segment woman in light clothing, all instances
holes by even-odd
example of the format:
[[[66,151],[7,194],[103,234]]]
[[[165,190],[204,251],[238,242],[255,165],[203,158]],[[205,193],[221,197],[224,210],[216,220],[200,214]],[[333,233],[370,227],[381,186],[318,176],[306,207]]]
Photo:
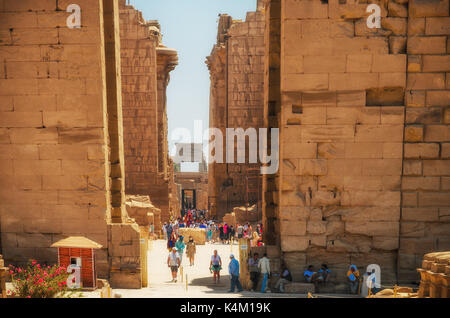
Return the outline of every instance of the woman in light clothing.
[[[220,283],[220,271],[222,268],[222,262],[220,257],[217,252],[217,250],[214,250],[214,253],[211,258],[210,265],[210,271],[212,271],[214,275],[213,276],[214,283]],[[216,278],[217,276],[217,280]]]

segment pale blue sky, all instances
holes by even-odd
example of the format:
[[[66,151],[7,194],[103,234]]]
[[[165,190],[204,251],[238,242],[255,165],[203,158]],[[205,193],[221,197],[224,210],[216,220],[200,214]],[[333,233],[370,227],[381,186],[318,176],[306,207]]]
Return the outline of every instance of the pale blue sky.
[[[194,120],[202,120],[204,129],[209,128],[209,97],[210,87],[209,72],[205,61],[216,42],[218,17],[218,13],[227,13],[235,19],[245,20],[246,12],[256,10],[256,0],[131,0],[130,3],[138,10],[142,11],[145,20],[158,20],[161,26],[161,31],[163,35],[163,44],[178,51],[179,57],[179,65],[171,74],[171,80],[167,92],[169,127],[169,140],[171,131],[177,127],[186,128],[193,131]]]

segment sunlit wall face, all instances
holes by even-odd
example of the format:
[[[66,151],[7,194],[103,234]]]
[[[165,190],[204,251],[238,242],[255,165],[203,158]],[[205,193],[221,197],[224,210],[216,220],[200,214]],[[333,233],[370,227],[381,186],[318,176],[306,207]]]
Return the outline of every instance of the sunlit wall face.
[[[209,105],[210,83],[209,72],[204,60],[210,54],[217,37],[217,26],[219,14],[224,13],[231,15],[234,19],[240,19],[245,20],[246,12],[256,10],[256,0],[129,0],[130,4],[143,13],[143,17],[147,20],[158,20],[162,28],[163,44],[178,51],[179,57],[179,65],[171,74],[171,79],[167,91],[167,110],[169,125],[169,150],[173,149],[176,141],[170,140],[171,132],[177,128],[185,128],[194,131],[194,120],[201,120],[205,129],[209,127]],[[183,163],[183,171],[198,171],[198,163]]]

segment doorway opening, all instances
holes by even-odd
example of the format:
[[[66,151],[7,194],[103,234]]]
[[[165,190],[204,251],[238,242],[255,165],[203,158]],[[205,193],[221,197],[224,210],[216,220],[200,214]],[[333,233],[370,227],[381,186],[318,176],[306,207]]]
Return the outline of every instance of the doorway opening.
[[[196,209],[197,207],[197,200],[196,190],[184,189],[182,191],[182,208],[183,210],[190,209]]]

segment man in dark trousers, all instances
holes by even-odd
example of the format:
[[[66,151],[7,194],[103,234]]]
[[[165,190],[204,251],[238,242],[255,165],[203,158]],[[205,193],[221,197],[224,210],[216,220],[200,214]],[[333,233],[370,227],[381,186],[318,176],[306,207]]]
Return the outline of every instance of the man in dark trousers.
[[[240,292],[244,291],[239,280],[239,262],[235,259],[233,254],[231,254],[230,257],[229,269],[229,273],[231,277],[231,287],[229,291],[230,292],[234,292],[236,287],[237,288],[239,293]]]
[[[252,282],[252,291],[256,291],[259,280],[259,274],[260,276],[258,265],[259,259],[259,255],[258,253],[254,253],[253,257],[249,259],[249,263],[248,264],[249,266],[250,278]]]

